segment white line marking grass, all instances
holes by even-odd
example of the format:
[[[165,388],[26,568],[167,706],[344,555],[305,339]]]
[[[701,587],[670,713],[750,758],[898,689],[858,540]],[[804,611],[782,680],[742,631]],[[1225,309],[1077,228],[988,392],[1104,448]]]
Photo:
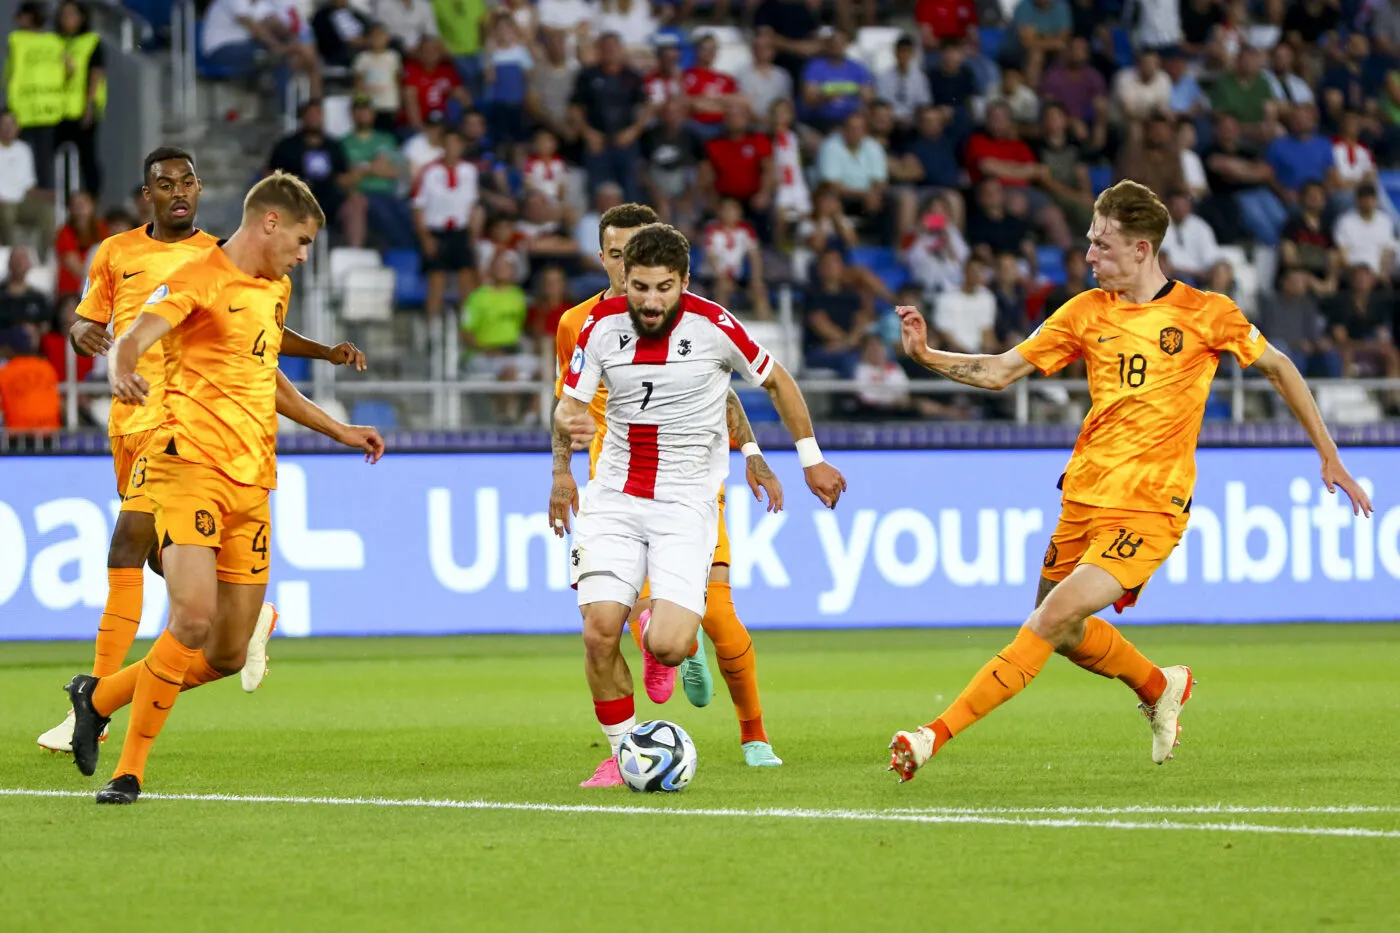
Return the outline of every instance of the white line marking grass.
[[[1286,826],[1244,822],[1184,822],[1169,820],[1084,819],[1085,816],[1114,816],[1120,814],[1339,814],[1400,812],[1400,807],[1341,806],[1333,807],[1251,807],[1219,805],[1215,807],[1038,808],[917,810],[907,809],[875,810],[759,808],[755,809],[580,805],[474,800],[248,795],[143,793],[142,800],[264,804],[422,808],[441,809],[678,817],[706,817],[940,824],[972,824],[1056,829],[1091,828],[1115,830],[1202,831],[1289,835],[1400,839],[1400,831],[1355,827]],[[0,788],[0,797],[91,798],[91,792],[14,788]],[[1032,814],[1058,814],[1036,818]]]

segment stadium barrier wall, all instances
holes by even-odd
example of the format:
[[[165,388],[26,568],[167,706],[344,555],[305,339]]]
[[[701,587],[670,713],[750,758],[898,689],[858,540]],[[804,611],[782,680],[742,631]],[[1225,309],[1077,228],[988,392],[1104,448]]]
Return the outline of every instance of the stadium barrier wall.
[[[732,580],[741,617],[753,628],[1019,624],[1032,606],[1041,560],[1058,512],[1056,480],[1068,459],[1065,450],[834,451],[828,456],[848,477],[849,490],[835,512],[826,511],[806,489],[794,453],[768,455],[785,486],[787,509],[767,515],[744,484],[742,460],[735,454],[728,486],[728,521],[733,548]],[[282,612],[279,630],[288,636],[578,631],[579,617],[568,581],[569,546],[547,528],[548,458],[542,454],[392,454],[373,467],[354,456],[288,455],[279,459],[279,489],[273,496],[273,547],[269,594]],[[1400,614],[1400,509],[1383,488],[1372,520],[1354,519],[1344,495],[1332,496],[1320,485],[1316,454],[1299,449],[1211,449],[1198,452],[1199,474],[1187,537],[1122,619],[1135,623],[1393,620]],[[106,595],[105,554],[118,504],[107,457],[8,457],[0,461],[0,639],[91,638]],[[1347,466],[1369,487],[1390,487],[1400,472],[1400,447],[1346,450]],[[142,634],[157,633],[166,612],[165,587],[149,571]]]

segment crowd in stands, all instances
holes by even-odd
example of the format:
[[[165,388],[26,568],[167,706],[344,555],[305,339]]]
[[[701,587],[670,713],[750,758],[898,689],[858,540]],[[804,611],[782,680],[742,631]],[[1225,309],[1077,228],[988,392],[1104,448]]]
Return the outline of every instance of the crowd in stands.
[[[1400,376],[1396,338],[1396,167],[1400,167],[1400,0],[836,0],[747,0],[710,5],[687,0],[322,0],[310,9],[294,0],[211,0],[203,21],[202,56],[228,70],[266,71],[310,89],[295,132],[278,143],[265,165],[306,177],[325,206],[336,243],[380,250],[400,272],[420,276],[426,319],[459,319],[467,370],[510,379],[539,375],[526,358],[550,343],[561,310],[607,285],[597,260],[599,213],[624,200],[645,200],[693,240],[695,287],[758,322],[774,318],[777,285],[794,287],[802,368],[861,382],[845,412],[856,417],[980,417],[1000,405],[945,404],[908,391],[908,381],[930,377],[900,352],[893,304],[919,303],[940,346],[975,353],[1011,347],[1068,298],[1092,285],[1081,252],[1096,192],[1124,176],[1148,184],[1168,202],[1173,221],[1162,250],[1169,275],[1231,295],[1310,376]],[[75,201],[59,256],[83,256],[81,204]]]

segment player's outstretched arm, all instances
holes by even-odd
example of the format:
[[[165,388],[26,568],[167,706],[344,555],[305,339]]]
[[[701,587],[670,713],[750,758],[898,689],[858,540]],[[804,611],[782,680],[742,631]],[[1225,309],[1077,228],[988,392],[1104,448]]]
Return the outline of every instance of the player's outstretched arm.
[[[1351,500],[1354,514],[1372,515],[1373,507],[1369,497],[1350,475],[1343,464],[1337,447],[1328,430],[1306,382],[1288,356],[1268,344],[1253,366],[1268,378],[1272,386],[1285,401],[1308,434],[1322,461],[1321,475],[1328,491],[1335,494],[1336,487],[1341,487]]]
[[[280,355],[294,357],[324,360],[336,365],[353,365],[357,371],[364,371],[367,366],[365,354],[349,341],[344,341],[332,347],[311,340],[286,327],[283,332]]]
[[[143,405],[150,390],[149,383],[136,373],[137,362],[148,349],[163,338],[171,329],[171,324],[160,316],[143,312],[123,334],[112,344],[110,364],[108,374],[114,397],[128,404]]]
[[[755,435],[737,393],[731,388],[728,392],[726,400],[726,417],[731,443],[739,448],[746,458],[746,479],[757,501],[762,501],[763,490],[768,493],[769,502],[766,511],[773,512],[781,511],[783,507],[783,491],[781,483],[766,462],[757,443]]]
[[[277,412],[304,426],[323,434],[347,446],[364,451],[366,462],[376,463],[385,453],[385,442],[374,427],[349,425],[339,422],[302,394],[282,372],[278,369],[276,399]]]
[[[561,397],[554,413],[554,426],[551,443],[553,456],[552,481],[549,509],[552,531],[561,538],[571,530],[571,518],[578,513],[579,497],[576,482],[572,474],[571,463],[573,451],[580,448],[580,440],[586,446],[596,428],[585,404],[566,394]]]
[[[900,318],[902,342],[908,355],[925,368],[967,385],[993,390],[1002,390],[1034,371],[1035,367],[1014,348],[1000,354],[966,354],[935,350],[927,346],[927,324],[918,308],[910,306],[900,306],[896,310]]]
[[[825,461],[815,438],[810,415],[800,390],[785,368],[775,362],[761,386],[768,392],[776,410],[793,437],[809,489],[829,508],[833,508],[846,488],[846,481],[840,472]]]

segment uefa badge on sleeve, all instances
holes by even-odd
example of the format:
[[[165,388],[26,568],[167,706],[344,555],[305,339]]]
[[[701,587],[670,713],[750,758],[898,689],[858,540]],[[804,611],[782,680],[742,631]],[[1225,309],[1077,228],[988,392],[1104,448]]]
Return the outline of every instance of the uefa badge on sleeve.
[[[582,372],[585,357],[583,348],[576,346],[570,363],[570,371],[576,375]]]
[[[145,303],[147,305],[154,305],[166,299],[170,293],[167,284],[161,284],[150,296]]]

